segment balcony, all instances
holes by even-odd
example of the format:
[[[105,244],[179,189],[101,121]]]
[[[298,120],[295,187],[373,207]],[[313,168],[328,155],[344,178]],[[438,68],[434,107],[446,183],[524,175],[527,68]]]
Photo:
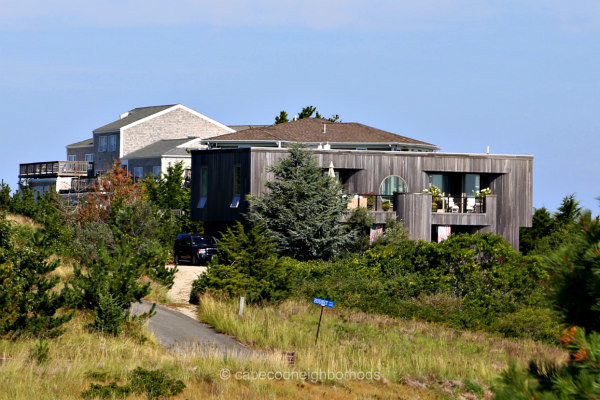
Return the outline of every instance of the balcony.
[[[393,200],[391,196],[377,195],[370,193],[362,193],[358,194],[348,194],[349,199],[348,209],[352,210],[361,207],[366,208],[375,219],[375,223],[385,223],[388,217],[395,218],[394,208],[393,207]]]
[[[93,163],[84,161],[53,161],[51,162],[44,162],[21,164],[20,163],[19,178],[23,179],[32,178],[44,178],[64,176],[65,177],[78,177],[87,176],[93,170]]]

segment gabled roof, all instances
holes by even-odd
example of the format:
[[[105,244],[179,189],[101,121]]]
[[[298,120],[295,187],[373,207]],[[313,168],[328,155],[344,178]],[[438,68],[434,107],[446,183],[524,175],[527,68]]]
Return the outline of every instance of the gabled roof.
[[[79,142],[73,143],[66,146],[67,148],[80,147],[84,147],[93,146],[93,138],[90,138]]]
[[[165,156],[178,156],[182,157],[189,156],[186,150],[186,143],[200,140],[197,138],[184,138],[182,139],[172,139],[160,140],[147,146],[128,154],[123,158],[129,159],[152,158],[159,158]]]
[[[436,145],[388,132],[358,123],[333,123],[327,120],[314,118],[306,118],[295,121],[258,128],[251,128],[210,138],[205,140],[210,142],[245,141],[278,141],[312,143],[378,143],[403,144],[427,147],[434,149],[440,149]]]
[[[105,132],[112,131],[116,131],[120,129],[135,122],[167,109],[176,106],[174,105],[164,105],[162,106],[156,106],[135,108],[129,111],[124,117],[120,119],[105,125],[94,130],[93,133]]]

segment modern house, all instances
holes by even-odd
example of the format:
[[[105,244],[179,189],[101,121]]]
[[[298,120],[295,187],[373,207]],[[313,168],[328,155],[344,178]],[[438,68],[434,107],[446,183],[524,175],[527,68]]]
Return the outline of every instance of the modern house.
[[[307,143],[326,174],[331,168],[350,198],[349,207],[366,205],[376,218],[377,224],[371,229],[378,232],[389,216],[403,221],[413,239],[440,240],[452,232],[491,232],[500,234],[518,249],[519,227],[531,226],[532,212],[532,156],[477,154],[455,154],[435,152],[438,146],[357,124],[341,124],[312,119],[307,121],[301,120],[265,128],[251,129],[204,140],[210,149],[192,151],[192,219],[205,222],[205,230],[212,232],[221,230],[226,224],[243,219],[249,207],[245,200],[246,194],[260,194],[265,191],[265,181],[273,177],[267,170],[290,152],[285,147],[292,143]],[[428,191],[431,185],[438,187],[442,194],[436,203]],[[480,199],[476,193],[488,187],[492,194]],[[394,204],[384,212],[385,202]]]
[[[121,161],[136,179],[144,176],[166,171],[169,164],[182,161],[187,170],[191,165],[191,156],[186,149],[207,147],[198,140],[237,131],[220,123],[181,104],[169,105],[136,108],[122,114],[120,118],[93,131],[93,137],[67,146],[67,161],[41,162],[21,164],[19,174],[19,189],[30,188],[37,194],[52,190],[63,193],[70,192],[78,192],[89,189],[92,178],[109,170],[115,160]],[[238,126],[237,130],[248,126]]]

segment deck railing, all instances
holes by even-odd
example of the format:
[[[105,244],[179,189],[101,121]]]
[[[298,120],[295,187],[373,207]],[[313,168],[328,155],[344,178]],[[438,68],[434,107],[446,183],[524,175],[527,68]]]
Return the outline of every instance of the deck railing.
[[[50,162],[43,162],[20,164],[19,177],[22,178],[48,176],[54,175],[61,176],[86,176],[93,167],[93,163],[85,161],[54,161]]]
[[[468,213],[485,213],[486,206],[485,197],[481,198],[466,196],[441,196],[432,206],[432,212]]]
[[[350,200],[348,204],[348,208],[352,209],[360,207],[364,207],[371,211],[393,211],[393,196],[381,195],[377,195],[373,193],[355,193],[351,194],[347,194]]]

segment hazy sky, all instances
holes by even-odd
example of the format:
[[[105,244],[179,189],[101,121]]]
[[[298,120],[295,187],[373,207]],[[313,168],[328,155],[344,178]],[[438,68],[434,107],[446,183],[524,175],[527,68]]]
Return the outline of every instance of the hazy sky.
[[[447,152],[484,152],[488,144],[492,153],[534,154],[534,206],[555,209],[564,195],[574,192],[583,205],[598,214],[600,188],[600,3],[596,1],[532,0],[482,1],[419,0],[359,1],[192,1],[120,0],[0,1],[0,178],[16,188],[19,163],[66,159],[65,145],[91,137],[91,130],[117,119],[120,113],[141,106],[181,103],[225,124],[269,124],[282,108],[293,114],[306,105],[315,105],[323,115],[339,114],[344,122],[358,122],[439,145]]]

